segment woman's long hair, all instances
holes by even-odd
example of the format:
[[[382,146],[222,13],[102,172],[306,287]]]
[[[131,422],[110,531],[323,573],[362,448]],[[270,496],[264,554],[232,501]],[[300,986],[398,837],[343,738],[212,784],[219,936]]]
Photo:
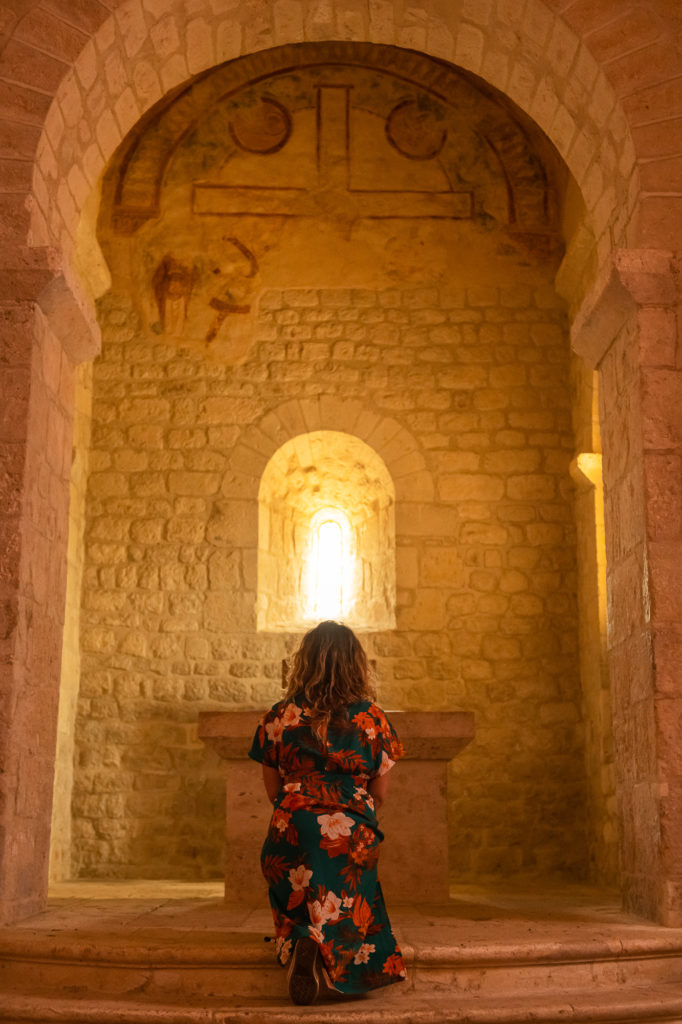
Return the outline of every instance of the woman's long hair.
[[[331,722],[340,725],[347,720],[346,706],[365,699],[373,699],[369,664],[363,648],[351,629],[334,621],[323,621],[307,633],[292,658],[288,674],[286,696],[287,700],[298,696],[308,707],[308,713],[313,731],[321,741],[326,739],[327,726]]]

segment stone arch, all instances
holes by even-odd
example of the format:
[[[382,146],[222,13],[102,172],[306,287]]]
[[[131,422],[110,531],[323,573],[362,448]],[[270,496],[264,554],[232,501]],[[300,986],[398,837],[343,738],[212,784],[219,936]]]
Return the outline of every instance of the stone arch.
[[[453,8],[444,17],[425,10],[422,17],[402,21],[387,5],[320,5],[298,0],[283,10],[264,1],[242,16],[221,17],[208,2],[188,17],[180,1],[158,13],[138,0],[123,5],[106,21],[74,62],[73,70],[62,80],[45,122],[34,170],[31,237],[36,241],[72,249],[82,208],[113,152],[133,125],[164,95],[181,87],[183,82],[223,62],[248,54],[256,67],[260,59],[267,68],[267,49],[296,42],[338,39],[410,48],[452,63],[476,75],[515,102],[546,133],[576,179],[589,212],[600,260],[605,259],[612,245],[625,242],[638,190],[633,188],[635,155],[627,123],[604,73],[578,36],[540,0],[515,9],[506,4],[481,16],[473,9],[464,16]],[[98,62],[105,64],[104,83],[97,75]],[[565,86],[570,71],[571,89]]]
[[[257,500],[261,477],[269,460],[282,445],[298,435],[321,431],[334,431],[356,436],[376,452],[386,466],[395,487],[396,501],[407,500],[417,487],[426,501],[433,499],[435,491],[434,481],[416,439],[395,419],[369,411],[360,401],[322,394],[316,399],[294,399],[270,410],[260,421],[244,428],[230,456],[230,470],[236,479],[239,492],[246,498]]]
[[[604,304],[598,302],[601,286],[574,327],[574,338],[587,337],[583,349],[599,356],[639,305],[640,313],[627,338],[639,331],[656,366],[670,367],[669,351],[674,349],[675,263],[670,251],[676,247],[678,198],[666,181],[666,170],[651,126],[667,122],[680,66],[662,4],[639,6],[631,28],[632,5],[622,5],[615,15],[610,4],[563,6],[561,18],[539,0],[523,4],[468,4],[445,22],[420,8],[403,21],[390,5],[263,4],[249,7],[249,23],[243,25],[195,6],[189,18],[181,7],[151,1],[121,4],[102,26],[103,6],[82,4],[65,31],[52,33],[38,4],[28,4],[22,19],[10,26],[2,63],[11,82],[38,84],[34,99],[7,99],[12,134],[10,162],[3,168],[7,189],[3,201],[12,225],[3,279],[5,300],[30,303],[37,297],[50,322],[17,309],[6,320],[13,350],[24,356],[31,335],[37,348],[53,328],[68,364],[93,354],[92,302],[72,298],[82,290],[70,263],[79,221],[104,165],[127,130],[155,101],[189,77],[233,56],[303,39],[347,38],[393,44],[423,51],[465,67],[511,97],[549,134],[579,183],[594,222],[600,270],[607,279],[611,249],[628,244],[650,246],[653,252],[619,254]],[[45,841],[31,826],[21,831],[16,850],[35,850],[38,884],[25,893],[12,876],[2,913],[17,916],[41,905]],[[680,921],[679,896],[672,883],[648,877],[644,885],[634,865],[629,870],[634,904],[669,920]],[[647,378],[648,424],[662,422],[650,406],[664,398],[664,415],[670,416],[674,380]],[[671,672],[679,645],[661,641],[656,660],[662,673]],[[637,83],[637,94],[624,111],[620,100],[629,77]],[[652,157],[642,174],[650,193],[641,196],[636,159]],[[640,866],[656,863],[659,851],[650,848],[634,858]],[[652,782],[648,807],[659,807],[658,782]],[[648,560],[651,570],[665,564],[664,550]],[[653,588],[654,610],[668,595]],[[62,373],[63,388],[69,389],[69,364]],[[661,487],[663,469],[659,465],[652,473]],[[97,81],[99,63],[106,68],[104,82]],[[553,66],[550,75],[543,74],[547,54]],[[633,139],[629,125],[642,126]]]
[[[239,58],[204,74],[188,84],[167,104],[149,112],[145,131],[128,139],[115,161],[115,170],[106,190],[112,194],[113,222],[120,232],[132,233],[147,221],[160,215],[162,186],[172,160],[184,140],[195,131],[202,118],[248,83],[267,81],[269,75],[287,70],[304,70],[314,65],[367,66],[388,72],[406,83],[418,82],[433,96],[447,104],[451,90],[460,85],[447,66],[436,64],[421,54],[412,54],[399,73],[395,66],[396,49],[374,43],[323,42],[289,45]],[[508,224],[533,229],[547,220],[550,201],[547,175],[521,127],[505,110],[498,113],[492,107],[478,121],[475,129],[496,156],[508,188]]]

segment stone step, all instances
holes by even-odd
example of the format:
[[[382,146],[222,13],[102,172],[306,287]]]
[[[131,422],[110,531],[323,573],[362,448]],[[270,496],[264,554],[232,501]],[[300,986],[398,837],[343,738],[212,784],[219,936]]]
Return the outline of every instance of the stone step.
[[[48,995],[23,996],[6,991],[0,1006],[0,1020],[9,1024],[262,1024],[299,1024],[305,1020],[322,1024],[469,1024],[558,1024],[568,1021],[577,1024],[680,1024],[682,1020],[682,993],[678,984],[674,983],[616,994],[591,990],[538,999],[517,996],[504,998],[474,997],[462,1000],[457,992],[425,997],[411,990],[400,996],[395,991],[378,993],[352,1002],[316,1004],[308,1008],[283,1004],[281,999],[255,999],[232,1002],[210,1000],[179,1003],[149,1001],[141,992],[137,999],[114,1000],[103,996],[84,998]]]
[[[619,903],[575,887],[568,896],[470,893],[439,906],[417,904],[392,907],[392,921],[407,964],[408,980],[363,998],[293,1008],[288,1000],[285,972],[275,964],[271,917],[268,908],[234,907],[215,897],[203,898],[172,888],[140,899],[136,888],[99,885],[95,897],[72,886],[70,898],[55,899],[45,913],[0,931],[0,1024],[261,1024],[299,1024],[303,1019],[326,1024],[448,1024],[495,1024],[580,1022],[584,1024],[682,1024],[682,930],[666,929],[622,912]]]
[[[275,964],[273,945],[251,931],[154,929],[136,930],[132,926],[120,933],[89,931],[45,933],[24,928],[0,931],[0,991],[12,996],[15,1015],[32,1000],[63,1006],[67,1021],[71,999],[81,1005],[99,1006],[101,999],[109,1000],[107,1012],[115,1015],[117,1004],[130,1009],[139,1002],[141,1012],[162,1014],[163,1008],[191,1015],[198,1008],[227,1003],[244,1014],[266,996],[275,996],[280,1007],[287,1002],[285,972]],[[618,931],[572,937],[565,927],[523,937],[517,932],[505,941],[465,929],[451,941],[401,941],[409,980],[375,995],[378,1015],[389,1001],[396,1008],[409,998],[417,1008],[434,1000],[456,1003],[462,1013],[471,1013],[476,1005],[521,1000],[532,1019],[540,1020],[537,1007],[579,1005],[587,993],[600,993],[609,1007],[638,1001],[651,991],[673,993],[682,1008],[682,934],[660,929],[619,936]],[[2,1008],[0,1021],[11,1020]]]

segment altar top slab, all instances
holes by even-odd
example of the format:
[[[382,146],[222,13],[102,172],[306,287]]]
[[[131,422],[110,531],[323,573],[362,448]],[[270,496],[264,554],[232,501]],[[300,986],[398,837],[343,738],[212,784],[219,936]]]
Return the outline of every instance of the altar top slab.
[[[473,712],[461,711],[388,711],[388,715],[404,745],[406,758],[416,760],[450,760],[472,741],[475,735],[475,717]],[[241,759],[246,757],[252,736],[263,713],[263,709],[243,709],[232,711],[208,711],[199,713],[198,736],[224,759]]]

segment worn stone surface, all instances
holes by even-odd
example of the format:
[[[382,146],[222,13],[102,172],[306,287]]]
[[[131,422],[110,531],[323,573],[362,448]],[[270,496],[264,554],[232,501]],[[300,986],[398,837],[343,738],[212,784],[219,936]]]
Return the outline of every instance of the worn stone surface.
[[[573,416],[577,455],[569,467],[576,488],[575,505],[577,548],[580,667],[582,690],[582,709],[585,726],[585,752],[587,781],[588,851],[591,876],[606,882],[619,876],[620,862],[620,818],[616,793],[615,756],[611,723],[613,715],[608,658],[606,563],[602,445],[598,411],[599,375],[576,359],[572,367],[573,397]]]
[[[264,293],[253,355],[237,368],[215,366],[189,351],[144,342],[136,332],[134,316],[114,307],[104,311],[106,350],[96,366],[83,611],[83,673],[75,824],[80,871],[133,872],[215,872],[219,861],[219,785],[193,740],[196,710],[223,704],[270,703],[279,693],[280,662],[295,640],[290,634],[255,634],[259,468],[268,458],[249,448],[250,430],[270,438],[270,450],[303,427],[330,428],[358,436],[382,457],[396,488],[396,631],[366,634],[367,650],[376,659],[382,703],[392,707],[472,709],[479,715],[480,735],[453,783],[453,860],[457,872],[543,870],[581,864],[582,762],[576,642],[575,554],[568,463],[573,445],[568,402],[568,362],[561,310],[468,305],[466,293],[397,291],[379,293],[355,321],[352,292],[315,294],[316,306],[303,308],[280,292]],[[287,349],[282,319],[302,323],[311,307],[340,329],[337,354],[308,362],[302,349]],[[228,396],[248,393],[263,412],[251,424],[232,425]],[[536,386],[491,387],[500,368],[516,361]],[[390,443],[402,428],[422,463],[399,474],[402,446]],[[203,448],[177,447],[175,434],[188,428],[202,438]],[[419,357],[432,351],[434,334],[449,363],[443,368]],[[505,781],[491,790],[490,779],[505,761]],[[412,367],[390,361],[409,347]],[[242,449],[251,452],[247,464],[232,465]],[[348,372],[354,373],[353,400],[346,397]],[[519,731],[532,720],[534,727],[521,744]],[[563,828],[571,829],[571,847],[560,838]],[[297,369],[293,381],[283,380],[287,366]],[[505,834],[496,826],[504,804]],[[193,839],[201,827],[203,854]]]
[[[0,518],[3,540],[0,592],[2,603],[2,663],[5,675],[1,716],[5,726],[0,745],[0,834],[11,843],[11,858],[5,841],[0,859],[0,922],[13,919],[40,908],[39,890],[47,881],[50,830],[49,825],[56,732],[57,700],[66,575],[66,565],[49,555],[67,542],[69,462],[63,441],[70,436],[73,368],[41,313],[33,305],[19,305],[2,311],[7,338],[18,341],[22,332],[34,332],[35,342],[27,362],[9,345],[3,347],[3,357],[12,368],[9,414],[2,427],[2,446],[7,457],[0,478],[5,493]]]
[[[195,737],[195,713],[212,705],[269,704],[278,694],[282,659],[291,649],[297,616],[281,609],[306,603],[306,534],[323,499],[349,519],[364,604],[377,615],[357,619],[376,665],[382,703],[403,709],[473,709],[480,718],[479,742],[451,782],[451,866],[460,874],[585,871],[584,779],[577,644],[569,366],[563,305],[547,286],[560,247],[553,205],[554,171],[513,118],[463,79],[414,56],[404,67],[386,48],[356,54],[336,46],[319,48],[317,67],[282,73],[264,56],[265,80],[245,84],[242,65],[220,69],[174,102],[112,167],[99,229],[116,287],[100,307],[105,347],[94,368],[93,429],[86,513],[81,686],[74,807],[74,860],[79,873],[213,875],[219,870],[219,791],[215,765],[204,761]],[[216,102],[230,81],[230,103]],[[459,105],[442,101],[447,86]]]
[[[75,411],[73,433],[74,456],[70,471],[68,562],[67,583],[61,664],[53,804],[50,843],[50,880],[71,878],[71,804],[73,789],[74,732],[80,680],[80,611],[84,556],[83,542],[84,514],[91,429],[92,363],[86,363],[77,368],[75,376]]]
[[[622,911],[613,893],[576,885],[509,887],[498,884],[489,889],[484,886],[454,886],[449,903],[389,903],[390,919],[407,965],[407,982],[374,992],[361,1000],[320,1000],[309,1013],[313,1019],[334,1024],[356,1021],[437,1022],[448,1024],[474,1019],[490,1024],[526,1020],[560,1021],[571,1016],[591,1020],[631,1022],[679,1017],[681,1008],[682,930],[658,927]],[[7,1018],[81,1015],[94,1022],[126,1015],[146,1020],[206,1021],[220,1013],[240,1022],[261,1018],[287,1024],[301,1019],[302,1011],[287,999],[286,974],[275,961],[273,944],[262,940],[272,935],[272,915],[263,901],[244,906],[225,905],[213,885],[137,882],[75,883],[57,886],[47,912],[0,933],[3,973],[3,1012]]]
[[[572,172],[589,209],[590,228],[597,240],[596,251],[576,232],[569,246],[588,277],[602,269],[613,245],[645,245],[670,249],[678,247],[680,204],[677,176],[680,133],[677,36],[671,6],[663,0],[616,4],[612,0],[568,5],[561,0],[514,5],[502,0],[492,4],[402,8],[391,4],[335,4],[333,11],[314,2],[263,4],[256,18],[251,7],[226,13],[221,3],[193,1],[190,14],[183,0],[126,4],[69,3],[58,0],[40,6],[27,0],[20,12],[11,7],[3,15],[3,86],[0,173],[8,218],[1,274],[2,295],[12,300],[35,295],[42,264],[31,245],[55,244],[61,253],[69,255],[80,219],[81,236],[90,216],[80,218],[85,199],[127,129],[168,90],[215,63],[267,47],[309,39],[347,38],[421,50],[469,69],[518,103],[551,138]],[[610,575],[616,647],[628,632],[620,622],[637,622],[637,600],[647,608],[650,565],[652,604],[667,615],[678,598],[668,589],[669,548],[651,560],[636,557]],[[22,502],[19,480],[26,454],[17,435],[3,453],[9,499],[3,521],[8,587],[3,606],[8,635],[2,651],[9,654],[17,642],[19,576],[11,574],[20,536],[10,520]],[[657,617],[650,633],[654,690],[679,690],[677,622]],[[654,482],[646,509],[647,527],[658,540],[674,539],[675,515],[666,493]],[[639,638],[623,661],[614,653],[611,673],[617,688],[648,656]],[[630,504],[625,487],[606,509],[607,534],[627,532]],[[652,368],[660,369],[670,347],[671,307],[656,332],[645,337],[648,352],[656,351]],[[675,424],[649,414],[647,426],[666,438],[665,453],[674,455]],[[92,245],[80,273],[103,288],[100,262]],[[679,904],[676,867],[661,886],[661,900]],[[632,888],[632,898],[652,914],[658,906],[654,882],[645,894]],[[657,449],[646,453],[648,479],[661,481],[661,466],[652,471]],[[605,442],[605,459],[617,456],[620,434],[615,433]],[[649,829],[651,819],[628,816],[627,830]],[[625,777],[633,775],[629,746],[619,760]],[[11,349],[18,335],[3,319],[3,335]],[[50,551],[63,564],[66,548],[54,539]],[[9,692],[12,670],[5,659],[3,692]],[[19,344],[24,365],[29,361],[27,333]],[[608,417],[615,392],[610,388],[603,408]],[[664,396],[666,416],[673,417],[675,403]],[[49,495],[42,493],[42,514],[49,515]],[[577,305],[586,276],[571,296]],[[648,394],[662,393],[651,377]],[[674,810],[674,800],[666,805],[666,823]],[[20,435],[20,419],[7,419]],[[662,761],[666,785],[674,786]],[[30,215],[30,236],[26,237],[27,211]],[[647,864],[656,878],[660,867]],[[639,193],[639,174],[647,192]]]
[[[405,759],[390,781],[391,797],[381,812],[381,828],[387,842],[381,858],[381,885],[389,903],[404,903],[417,889],[426,903],[444,903],[449,899],[450,879],[448,850],[447,765],[471,743],[475,735],[475,717],[469,712],[417,712],[391,711],[391,721],[405,747]],[[223,762],[226,787],[225,846],[225,897],[228,902],[250,906],[262,899],[266,888],[263,877],[253,872],[253,865],[258,862],[264,834],[271,811],[262,783],[262,774],[248,757],[248,750],[262,711],[204,713],[199,716],[199,737],[212,750],[216,751]],[[425,878],[424,865],[428,860],[429,870]]]

